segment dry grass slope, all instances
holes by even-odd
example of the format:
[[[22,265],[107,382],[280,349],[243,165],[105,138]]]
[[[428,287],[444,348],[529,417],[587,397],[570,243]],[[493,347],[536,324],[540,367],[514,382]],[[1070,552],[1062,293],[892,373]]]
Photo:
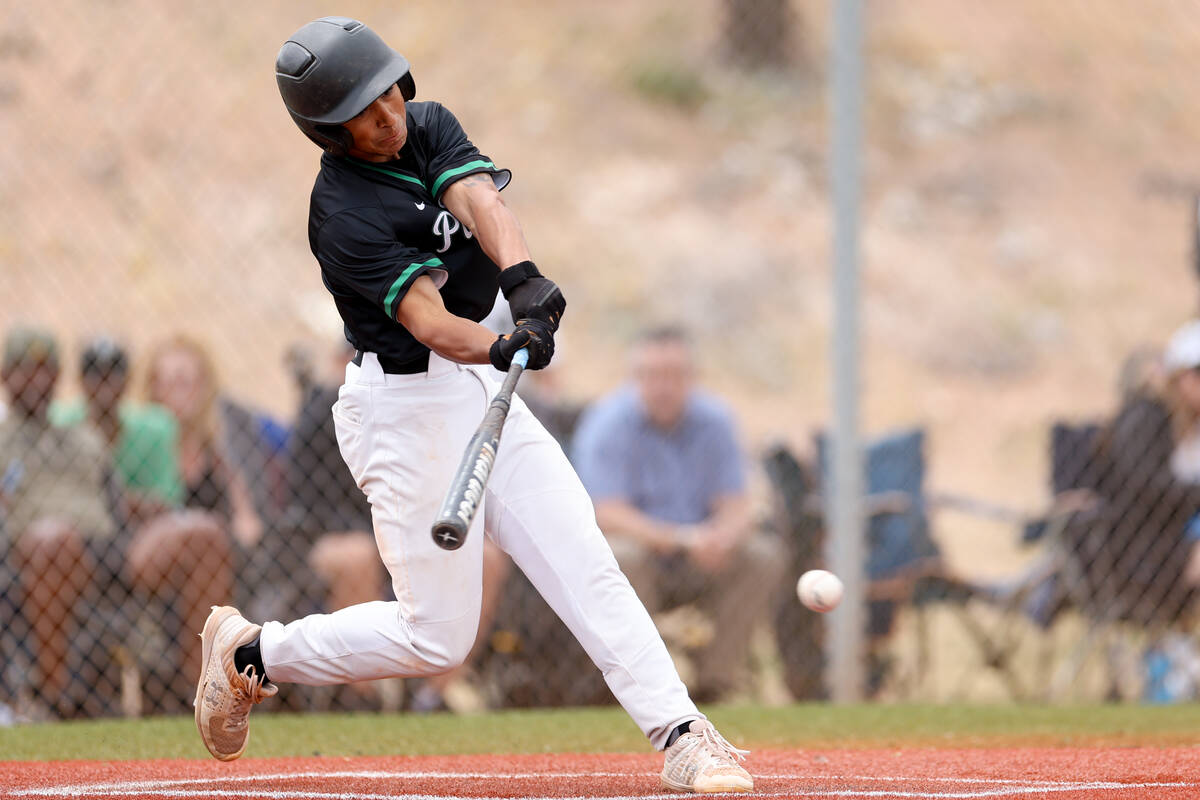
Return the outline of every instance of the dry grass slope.
[[[1185,5],[1169,0],[1119,4],[917,0],[869,6],[864,288],[866,421],[871,430],[913,422],[930,426],[933,484],[1030,507],[1042,501],[1044,432],[1051,417],[1094,415],[1110,408],[1119,361],[1136,344],[1159,341],[1196,306],[1189,261],[1190,194],[1200,187],[1200,157],[1196,150],[1200,24]],[[783,75],[742,75],[717,59],[720,3],[616,0],[602,4],[425,2],[347,2],[340,11],[366,19],[411,57],[420,95],[446,100],[486,153],[516,172],[509,196],[546,271],[562,279],[572,303],[562,372],[570,391],[584,396],[611,386],[625,337],[646,318],[683,317],[697,327],[711,382],[733,399],[753,445],[777,435],[802,444],[809,429],[827,419],[828,238],[824,73],[827,3],[795,3],[803,53]],[[281,109],[269,70],[282,37],[327,7],[313,2],[166,4],[145,0],[71,1],[9,8],[0,24],[0,277],[4,317],[51,321],[64,335],[111,329],[140,345],[178,327],[205,335],[221,355],[226,379],[239,394],[285,415],[294,403],[280,359],[289,341],[330,336],[329,312],[304,237],[305,202],[317,156]],[[970,538],[941,531],[963,565],[1012,565],[1007,537]]]

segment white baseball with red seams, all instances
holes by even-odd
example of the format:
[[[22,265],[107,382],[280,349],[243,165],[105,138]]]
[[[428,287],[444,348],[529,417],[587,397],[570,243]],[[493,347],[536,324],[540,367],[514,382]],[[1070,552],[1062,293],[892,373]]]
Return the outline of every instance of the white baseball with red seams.
[[[797,594],[801,602],[809,609],[823,613],[833,610],[841,601],[844,591],[843,583],[837,576],[827,570],[810,570],[801,575],[797,584]]]

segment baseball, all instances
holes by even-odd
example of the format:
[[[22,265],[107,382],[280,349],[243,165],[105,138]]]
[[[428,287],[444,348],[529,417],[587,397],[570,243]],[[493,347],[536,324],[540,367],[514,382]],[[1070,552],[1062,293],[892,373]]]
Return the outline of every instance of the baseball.
[[[823,613],[833,610],[839,603],[842,598],[844,589],[842,582],[837,576],[827,570],[810,570],[801,575],[797,584],[797,594],[801,602],[808,608],[814,611]]]

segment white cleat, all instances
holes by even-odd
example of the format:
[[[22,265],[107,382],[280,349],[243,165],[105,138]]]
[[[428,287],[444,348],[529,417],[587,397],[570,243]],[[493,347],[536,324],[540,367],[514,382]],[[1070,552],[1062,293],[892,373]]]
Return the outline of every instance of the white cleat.
[[[238,647],[251,643],[259,634],[261,627],[245,620],[235,608],[228,606],[213,607],[202,632],[202,664],[194,706],[196,724],[206,746],[214,758],[230,762],[243,754],[248,740],[248,716],[252,706],[277,693],[278,689],[274,684],[267,683],[249,666],[239,675],[234,664],[234,652]]]
[[[676,791],[701,793],[746,792],[753,791],[753,779],[739,763],[749,752],[734,747],[720,735],[712,724],[705,720],[694,720],[689,727],[689,732],[683,734],[666,750],[661,782],[664,787]]]

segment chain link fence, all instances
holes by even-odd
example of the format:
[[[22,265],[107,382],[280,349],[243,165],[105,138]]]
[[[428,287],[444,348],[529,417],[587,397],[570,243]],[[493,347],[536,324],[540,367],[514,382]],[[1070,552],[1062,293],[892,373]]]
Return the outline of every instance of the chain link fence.
[[[1196,314],[1194,274],[1200,159],[1194,151],[1200,28],[1185,5],[1165,0],[1129,6],[1021,1],[986,9],[925,0],[868,4],[863,294],[869,600],[866,695],[883,700],[1188,700],[1200,688],[1200,653],[1191,639],[1199,481],[1200,333],[1174,330]],[[338,454],[329,413],[348,353],[306,240],[307,199],[318,155],[287,118],[271,76],[275,50],[291,31],[330,10],[312,2],[182,6],[138,0],[7,6],[0,21],[0,305],[4,327],[4,414],[0,426],[0,722],[94,715],[184,713],[191,707],[200,628],[211,604],[234,602],[253,620],[289,619],[391,595],[371,534],[369,509]],[[467,2],[350,3],[336,12],[363,19],[412,61],[418,96],[450,107],[483,152],[515,175],[506,193],[539,264],[571,300],[554,367],[525,381],[521,393],[574,458],[580,415],[629,377],[629,353],[638,332],[669,322],[687,330],[701,385],[732,411],[753,517],[743,547],[706,572],[681,551],[663,560],[616,549],[701,701],[824,699],[824,618],[795,602],[794,579],[823,560],[828,404],[829,216],[826,179],[828,3],[793,0],[492,4]],[[487,552],[485,618],[472,659],[448,677],[317,689],[286,687],[275,704],[294,709],[452,710],[613,702],[587,657],[502,552]]]

